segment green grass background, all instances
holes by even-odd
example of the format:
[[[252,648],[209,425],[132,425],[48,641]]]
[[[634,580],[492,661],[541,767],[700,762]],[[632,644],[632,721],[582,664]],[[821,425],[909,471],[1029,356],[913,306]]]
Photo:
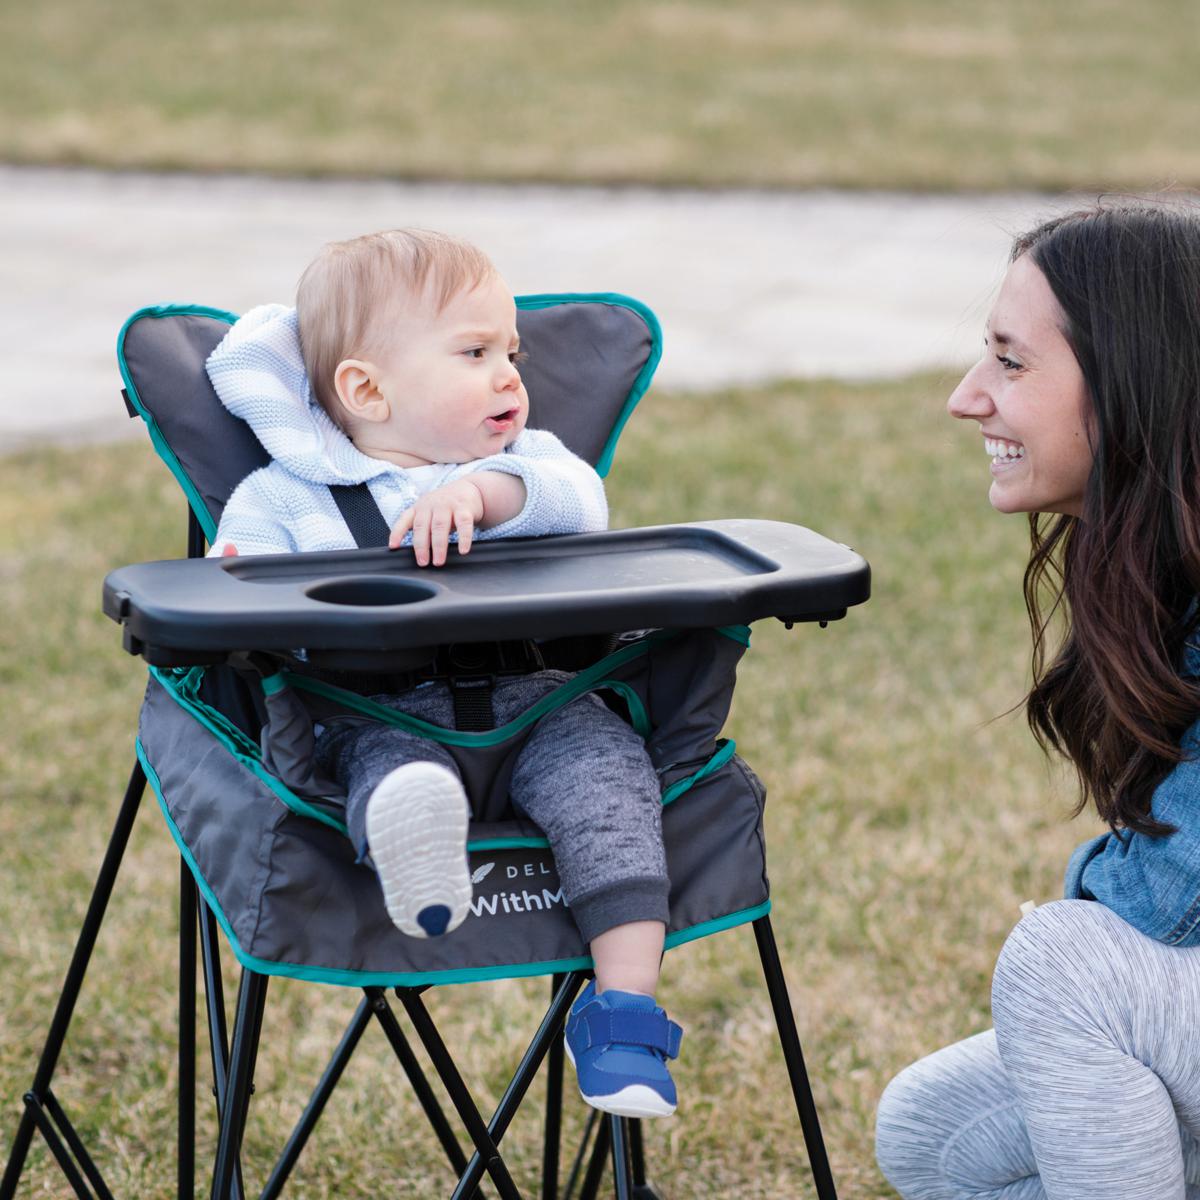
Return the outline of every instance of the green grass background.
[[[451,4],[412,0],[369,6],[342,0],[162,0],[150,6],[119,0],[47,0],[0,5],[0,161],[479,179],[818,187],[1138,189],[1200,183],[1200,141],[1194,134],[1200,55],[1200,8],[1186,0],[1082,0],[1068,5],[1022,0],[986,5],[963,0],[614,0],[465,0]]]
[[[988,1026],[990,968],[1022,900],[1054,897],[1069,848],[1089,830],[1064,820],[1070,791],[1037,754],[1019,716],[994,719],[1023,695],[1028,639],[1018,592],[1026,539],[1023,519],[997,517],[986,504],[987,461],[967,431],[944,418],[945,378],[866,386],[813,383],[701,395],[651,393],[624,434],[609,490],[617,526],[738,514],[795,520],[857,547],[875,571],[872,601],[826,629],[757,624],[727,731],[769,786],[767,823],[776,925],[842,1198],[860,1200],[891,1195],[872,1163],[874,1105],[889,1075],[922,1053]],[[0,781],[0,979],[0,1088],[9,1138],[131,762],[134,721],[145,674],[98,611],[100,580],[112,566],[182,552],[183,500],[147,444],[10,456],[0,477],[0,682],[6,705]],[[172,1187],[176,855],[152,800],[139,822],[55,1086],[122,1196],[168,1196]],[[737,930],[669,954],[662,999],[688,1031],[680,1066],[681,1115],[646,1128],[653,1175],[668,1197],[802,1197],[812,1195],[749,930]],[[420,1116],[378,1031],[371,1029],[301,1166],[297,1197],[436,1196],[448,1183],[436,1144],[419,1134]],[[355,1004],[353,992],[273,982],[246,1151],[248,1178],[261,1180]],[[431,997],[482,1101],[495,1102],[545,998],[544,980],[455,989]],[[518,1181],[531,1182],[539,1161],[537,1120],[526,1118],[510,1134]],[[40,1150],[32,1177],[56,1195],[63,1186]],[[212,1112],[201,1093],[202,1155],[211,1149]]]

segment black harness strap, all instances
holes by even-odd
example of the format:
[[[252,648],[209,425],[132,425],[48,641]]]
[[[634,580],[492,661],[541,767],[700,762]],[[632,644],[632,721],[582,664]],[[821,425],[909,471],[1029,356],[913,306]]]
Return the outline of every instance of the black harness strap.
[[[455,728],[461,732],[485,732],[496,728],[492,700],[494,681],[491,677],[454,678],[450,681],[455,717]]]
[[[390,529],[367,485],[364,481],[356,485],[328,485],[329,490],[358,547],[362,548],[386,546]]]

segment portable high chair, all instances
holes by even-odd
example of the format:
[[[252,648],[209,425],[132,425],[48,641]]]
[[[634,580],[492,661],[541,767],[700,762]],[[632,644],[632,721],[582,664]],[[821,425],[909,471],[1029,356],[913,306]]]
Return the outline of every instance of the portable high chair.
[[[117,345],[129,411],[139,416],[189,499],[188,560],[121,568],[105,581],[104,611],[123,626],[125,648],[151,664],[134,767],[0,1185],[0,1200],[13,1198],[35,1132],[41,1132],[76,1196],[106,1199],[111,1191],[50,1087],[62,1045],[147,778],[181,855],[178,1195],[194,1195],[195,1047],[197,932],[220,1125],[211,1196],[247,1196],[240,1155],[269,980],[273,974],[360,989],[362,998],[260,1196],[278,1197],[367,1025],[379,1020],[458,1179],[446,1189],[457,1199],[477,1195],[485,1176],[505,1199],[521,1196],[501,1152],[501,1142],[544,1059],[548,1070],[543,1170],[537,1189],[544,1200],[595,1197],[610,1159],[615,1196],[652,1200],[638,1122],[594,1113],[561,1188],[562,1024],[592,965],[565,905],[545,838],[506,807],[510,759],[545,704],[502,730],[489,729],[478,705],[464,704],[457,730],[431,732],[459,761],[475,815],[468,847],[475,885],[472,915],[453,933],[427,940],[406,938],[388,920],[376,881],[345,838],[336,788],[315,778],[309,759],[314,714],[396,720],[364,697],[368,678],[411,679],[414,670],[444,674],[466,693],[537,660],[577,671],[551,703],[596,689],[641,732],[663,781],[663,824],[671,886],[668,947],[752,923],[819,1198],[836,1198],[771,926],[762,821],[764,790],[721,733],[751,621],[774,616],[790,623],[837,620],[869,594],[869,569],[854,552],[797,525],[738,520],[480,544],[438,571],[416,569],[410,552],[379,549],[387,528],[359,493],[337,499],[359,551],[207,561],[202,556],[230,492],[267,457],[248,428],[225,411],[210,388],[203,363],[235,317],[194,306],[160,306],[133,314]],[[659,328],[651,312],[625,296],[528,296],[517,300],[532,428],[548,428],[606,474],[623,425],[649,384],[660,354]],[[529,975],[553,976],[552,999],[494,1113],[481,1113],[422,996],[430,986]],[[468,1142],[465,1151],[388,1002],[393,989],[436,1070]],[[219,960],[222,933],[242,969],[231,1040],[227,1029]]]

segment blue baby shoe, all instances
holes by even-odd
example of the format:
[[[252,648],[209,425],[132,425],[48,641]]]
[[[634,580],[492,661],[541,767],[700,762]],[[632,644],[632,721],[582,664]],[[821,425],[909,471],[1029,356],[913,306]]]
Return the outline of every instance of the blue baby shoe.
[[[576,1069],[580,1091],[586,1103],[607,1113],[636,1118],[668,1116],[675,1111],[677,1100],[675,1087],[665,1060],[677,1058],[682,1038],[682,1027],[671,1021],[651,996],[612,990],[597,995],[592,980],[576,1000],[566,1021],[565,1052]]]

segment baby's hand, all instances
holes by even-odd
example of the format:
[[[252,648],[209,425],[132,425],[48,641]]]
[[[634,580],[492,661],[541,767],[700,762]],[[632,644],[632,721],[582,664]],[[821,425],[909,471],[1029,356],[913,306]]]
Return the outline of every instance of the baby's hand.
[[[418,566],[425,567],[432,561],[434,566],[445,565],[451,531],[457,531],[459,554],[469,553],[475,527],[483,517],[484,503],[481,490],[467,477],[430,491],[420,498],[414,506],[404,512],[392,528],[388,543],[389,549],[397,549],[410,528],[413,536],[412,544]]]

